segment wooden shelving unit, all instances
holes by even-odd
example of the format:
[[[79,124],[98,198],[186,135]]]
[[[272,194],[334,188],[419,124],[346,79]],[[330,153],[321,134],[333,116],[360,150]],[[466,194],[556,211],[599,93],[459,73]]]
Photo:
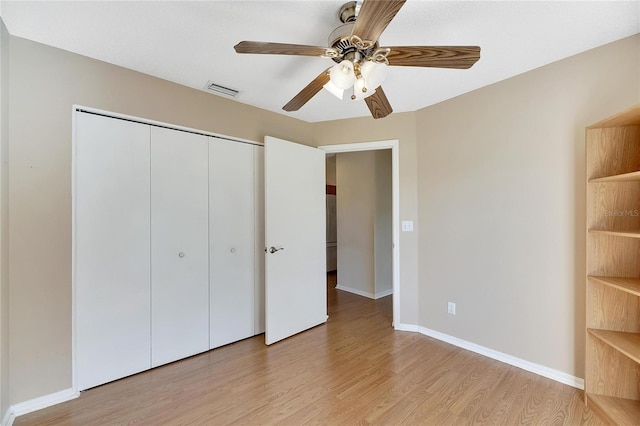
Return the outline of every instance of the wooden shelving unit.
[[[640,104],[629,110],[586,128],[587,184],[587,310],[585,393],[585,403],[611,424],[640,424]]]

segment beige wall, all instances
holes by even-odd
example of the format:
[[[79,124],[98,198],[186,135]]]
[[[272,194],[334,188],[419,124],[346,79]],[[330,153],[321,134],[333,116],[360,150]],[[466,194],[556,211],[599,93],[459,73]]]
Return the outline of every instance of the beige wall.
[[[8,244],[9,240],[8,231],[9,220],[8,211],[9,183],[9,167],[8,156],[9,134],[8,130],[9,110],[8,102],[9,84],[9,35],[1,17],[0,20],[0,418],[4,417],[9,407],[9,279],[9,257]]]
[[[541,68],[417,112],[420,261],[420,325],[444,333],[580,377],[584,377],[585,172],[584,127],[640,102],[640,34]],[[457,302],[457,316],[447,315],[447,301]]]
[[[399,186],[400,220],[410,220],[417,221],[418,215],[416,140],[416,130],[415,113],[395,113],[383,119],[375,120],[370,117],[345,120],[338,120],[318,123],[314,123],[313,136],[313,144],[317,146],[326,145],[389,140],[399,140]],[[399,264],[401,292],[393,297],[399,297],[400,307],[400,324],[418,324],[418,232],[401,232],[400,237],[400,259]],[[393,94],[388,94],[391,103],[393,104]],[[415,231],[419,228],[416,223]]]
[[[337,240],[338,288],[370,297],[379,297],[392,289],[392,193],[391,150],[387,150],[340,153],[336,155],[337,207]]]
[[[375,151],[374,166],[374,193],[375,197],[374,216],[374,259],[375,295],[384,294],[392,289],[393,244],[392,221],[392,166],[391,149]]]
[[[337,287],[348,291],[361,292],[374,296],[375,292],[374,243],[375,187],[375,151],[342,153],[336,155],[336,171],[337,193],[336,197],[337,215],[337,264],[338,270]]]
[[[325,168],[326,178],[326,184],[336,186],[336,155],[326,156]]]
[[[11,403],[17,403],[71,387],[71,105],[78,104],[258,141],[269,135],[299,142],[311,142],[312,126],[307,123],[224,99],[216,96],[23,39],[11,37],[10,64],[10,121],[9,136],[11,161],[9,197],[10,201],[10,369]]]

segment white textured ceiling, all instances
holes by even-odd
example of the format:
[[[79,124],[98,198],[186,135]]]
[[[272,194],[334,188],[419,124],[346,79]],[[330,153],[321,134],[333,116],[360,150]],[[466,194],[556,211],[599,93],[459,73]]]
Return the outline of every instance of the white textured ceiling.
[[[11,34],[105,61],[201,90],[209,80],[241,91],[238,101],[312,122],[370,115],[364,101],[339,100],[323,90],[297,112],[287,113],[280,108],[331,63],[330,59],[273,55],[239,55],[232,47],[242,40],[267,41],[326,46],[329,33],[340,24],[336,14],[345,0],[303,1],[233,1],[43,1],[2,1],[0,12]],[[395,112],[413,111],[587,50],[640,32],[640,1],[440,1],[408,0],[380,38],[380,45],[477,45],[482,47],[481,60],[468,70],[398,67],[391,67],[383,87]]]

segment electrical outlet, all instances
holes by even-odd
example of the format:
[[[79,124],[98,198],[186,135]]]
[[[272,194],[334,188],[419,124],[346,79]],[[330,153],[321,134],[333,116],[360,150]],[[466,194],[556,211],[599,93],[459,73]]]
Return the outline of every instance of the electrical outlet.
[[[405,232],[413,232],[413,221],[402,221],[402,231]]]
[[[448,314],[455,315],[456,315],[456,304],[452,302],[448,302]]]

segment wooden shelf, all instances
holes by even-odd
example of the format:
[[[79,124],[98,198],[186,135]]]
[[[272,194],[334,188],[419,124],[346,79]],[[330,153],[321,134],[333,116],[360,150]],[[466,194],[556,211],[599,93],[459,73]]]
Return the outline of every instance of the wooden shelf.
[[[586,393],[587,405],[597,413],[606,418],[609,423],[620,425],[629,425],[638,424],[640,417],[640,401],[604,396],[591,393]]]
[[[615,236],[625,237],[632,238],[640,238],[640,230],[617,231],[612,230],[590,229],[589,232],[594,233]]]
[[[623,291],[636,296],[640,296],[640,278],[620,277],[613,277],[591,276],[587,276],[592,280],[613,288]]]
[[[591,179],[587,182],[592,183],[600,183],[617,182],[621,182],[640,181],[640,171],[636,171],[627,173],[610,176],[598,178]]]
[[[635,333],[615,331],[594,329],[588,329],[588,332],[619,352],[625,355],[636,363],[640,364],[640,333]]]
[[[596,178],[591,179],[587,182],[592,183],[598,183],[619,182],[623,182],[640,181],[640,171],[636,171],[628,173]]]

